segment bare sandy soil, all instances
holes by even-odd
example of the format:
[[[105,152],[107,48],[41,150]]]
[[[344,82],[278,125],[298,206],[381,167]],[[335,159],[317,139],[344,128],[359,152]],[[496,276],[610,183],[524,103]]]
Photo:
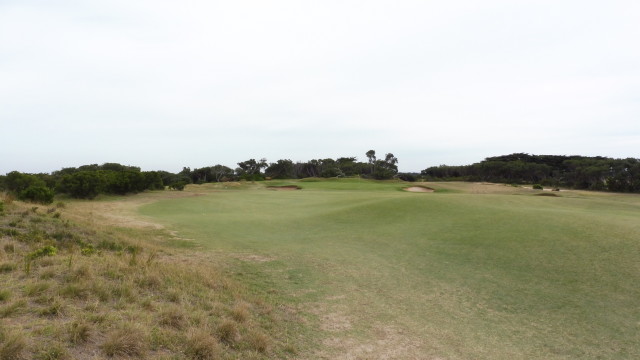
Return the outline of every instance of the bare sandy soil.
[[[435,191],[436,190],[427,187],[419,186],[414,186],[410,187],[404,188],[405,191],[413,192],[430,193]]]

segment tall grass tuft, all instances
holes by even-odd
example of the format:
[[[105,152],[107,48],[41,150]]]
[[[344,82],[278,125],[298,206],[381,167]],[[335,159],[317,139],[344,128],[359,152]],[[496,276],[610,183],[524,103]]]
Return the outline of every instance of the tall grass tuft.
[[[14,332],[8,334],[0,333],[0,359],[5,360],[21,360],[27,358],[25,352],[27,346],[27,342],[25,337],[23,334]]]
[[[184,312],[181,307],[175,306],[170,306],[162,311],[159,315],[159,322],[161,325],[171,327],[176,329],[180,329],[184,328],[187,324],[186,316]]]
[[[220,352],[220,346],[216,339],[208,333],[200,329],[195,329],[190,331],[187,337],[184,350],[185,354],[189,359],[198,360],[209,360],[218,359]]]
[[[93,329],[92,325],[90,323],[83,321],[75,321],[70,324],[68,328],[69,340],[72,344],[78,344],[87,342],[91,336]]]
[[[117,356],[143,357],[147,351],[147,336],[140,328],[130,324],[127,324],[119,328],[115,329],[108,333],[106,338],[100,347],[105,354],[110,357]]]
[[[236,321],[241,323],[246,321],[248,320],[250,315],[249,310],[249,306],[248,304],[243,302],[244,303],[239,303],[235,305],[231,311],[231,315]]]
[[[246,339],[248,345],[253,349],[259,352],[264,353],[268,351],[270,341],[268,336],[260,332],[255,331],[251,331],[248,335]]]
[[[221,323],[220,323],[216,329],[216,334],[220,341],[226,344],[231,344],[237,341],[239,334],[237,323],[231,320],[225,320]]]

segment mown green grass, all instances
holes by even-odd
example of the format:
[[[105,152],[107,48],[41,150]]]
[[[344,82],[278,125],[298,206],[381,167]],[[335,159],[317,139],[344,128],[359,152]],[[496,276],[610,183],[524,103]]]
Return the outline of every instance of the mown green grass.
[[[345,348],[321,340],[334,338],[351,339],[361,344],[380,343],[381,332],[393,337],[387,344],[398,343],[408,349],[395,357],[436,356],[447,358],[527,358],[638,358],[640,354],[640,309],[638,305],[640,272],[640,196],[564,191],[557,197],[532,196],[536,191],[501,186],[456,183],[428,184],[436,193],[409,193],[400,190],[407,184],[344,179],[329,181],[274,181],[266,185],[300,185],[303,190],[275,191],[253,185],[194,197],[162,201],[141,207],[141,213],[163,222],[186,238],[192,238],[218,256],[229,258],[229,265],[236,275],[253,284],[254,290],[301,310],[313,326],[299,336],[322,351],[340,353]],[[327,326],[327,315],[336,314],[348,324],[337,329]],[[268,261],[250,261],[255,254]]]

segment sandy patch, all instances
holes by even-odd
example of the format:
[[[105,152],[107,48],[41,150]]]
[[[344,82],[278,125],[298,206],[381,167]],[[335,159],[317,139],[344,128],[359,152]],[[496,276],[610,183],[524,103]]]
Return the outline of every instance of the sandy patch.
[[[427,356],[420,351],[420,342],[407,334],[401,329],[391,326],[378,326],[374,331],[372,338],[365,340],[348,337],[338,336],[329,338],[324,341],[324,345],[329,348],[337,351],[339,355],[322,352],[317,355],[322,359],[355,360],[374,359],[378,360],[389,359],[416,359],[438,359],[438,357]]]
[[[336,332],[345,331],[351,329],[352,325],[350,319],[344,313],[338,312],[324,314],[321,318],[321,329],[327,331],[332,332]]]
[[[409,187],[402,189],[409,192],[413,192],[430,193],[434,192],[435,190],[431,188],[420,186],[411,186],[413,187]]]
[[[238,254],[238,255],[233,256],[240,260],[244,261],[257,262],[267,262],[275,260],[275,258],[264,256],[252,254],[246,255],[242,254],[242,255]]]

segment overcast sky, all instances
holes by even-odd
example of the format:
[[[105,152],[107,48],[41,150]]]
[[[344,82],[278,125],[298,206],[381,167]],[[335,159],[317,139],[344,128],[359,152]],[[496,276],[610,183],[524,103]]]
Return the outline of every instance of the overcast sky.
[[[264,1],[176,1],[146,0],[62,1],[0,0],[0,171],[46,172],[84,164],[112,162],[170,171],[221,164],[235,168],[237,162],[253,158],[304,160],[353,155],[364,161],[367,149],[397,155],[400,171],[419,171],[429,166],[470,164],[491,156],[515,153],[640,157],[640,1],[491,1],[375,1]]]

